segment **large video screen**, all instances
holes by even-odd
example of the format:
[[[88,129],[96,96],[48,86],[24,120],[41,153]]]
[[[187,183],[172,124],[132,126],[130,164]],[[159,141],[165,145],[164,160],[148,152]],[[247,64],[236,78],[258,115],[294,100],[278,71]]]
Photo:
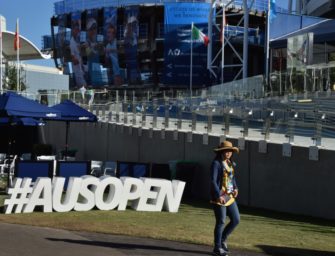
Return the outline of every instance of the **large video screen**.
[[[120,66],[119,61],[117,43],[117,9],[112,7],[104,8],[104,20],[105,54],[105,65],[107,69],[108,82],[113,85],[118,86],[122,85],[125,81],[124,75],[122,75]]]
[[[57,20],[58,30],[56,37],[56,47],[57,57],[65,73],[70,75],[71,81],[70,85],[71,89],[78,89],[82,87],[96,88],[129,85],[128,77],[132,77],[127,72],[131,72],[131,68],[127,71],[127,67],[119,64],[119,57],[122,53],[119,46],[117,36],[124,26],[118,26],[117,21],[118,12],[116,7],[103,8],[103,11],[96,9],[89,10],[82,12],[77,11],[67,15],[60,15]]]
[[[70,74],[70,89],[91,88],[125,88],[161,86],[188,87],[190,74],[191,26],[192,21],[200,31],[207,33],[207,17],[210,5],[206,3],[179,3],[177,4],[164,4],[164,6],[143,6],[107,7],[82,11],[76,11],[58,16],[53,21],[54,26],[59,27],[54,38],[56,43],[55,55],[56,61],[63,69],[65,74]],[[193,77],[194,85],[203,86],[208,80],[206,75],[207,47],[195,39],[192,43],[193,55]]]
[[[127,71],[128,81],[130,84],[134,84],[139,83],[141,79],[137,60],[138,44],[139,25],[138,20],[139,9],[138,6],[130,6],[125,8],[124,23],[124,50],[126,67]]]

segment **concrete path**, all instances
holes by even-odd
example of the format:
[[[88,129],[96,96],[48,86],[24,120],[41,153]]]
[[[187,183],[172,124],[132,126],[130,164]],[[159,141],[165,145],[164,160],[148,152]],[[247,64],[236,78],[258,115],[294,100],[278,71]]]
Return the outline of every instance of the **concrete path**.
[[[83,256],[116,256],[129,255],[133,256],[138,255],[153,255],[172,256],[183,255],[187,256],[196,255],[211,255],[212,247],[177,242],[149,239],[95,233],[81,232],[74,232],[63,230],[36,227],[12,224],[0,223],[0,232],[1,236],[0,243],[0,255],[3,256],[61,256],[74,256],[78,255]],[[230,255],[241,256],[261,256],[266,254],[235,251],[231,251]]]

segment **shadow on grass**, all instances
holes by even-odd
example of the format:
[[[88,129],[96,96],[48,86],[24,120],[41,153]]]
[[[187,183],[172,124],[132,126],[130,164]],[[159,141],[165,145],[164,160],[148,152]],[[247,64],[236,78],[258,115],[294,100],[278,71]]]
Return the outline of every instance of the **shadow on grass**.
[[[277,256],[326,256],[335,256],[335,252],[326,251],[322,251],[306,249],[294,248],[284,247],[280,247],[264,245],[258,245],[257,247],[261,249],[265,253],[268,255]]]
[[[264,217],[276,220],[291,221],[300,222],[330,227],[335,227],[335,222],[330,220],[320,218],[301,215],[287,213],[270,210],[258,208],[243,206],[239,205],[240,212],[243,214],[249,215],[249,219],[253,217],[251,216]],[[192,199],[188,198],[182,200],[182,204],[191,206],[196,208],[200,208],[212,211],[212,205],[208,201],[199,199]]]
[[[334,221],[329,220],[316,217],[312,217],[308,216],[294,214],[279,212],[271,210],[256,208],[247,207],[243,206],[239,206],[241,214],[246,214],[250,216],[258,216],[265,217],[277,220],[290,221],[300,222],[329,227],[335,227],[335,225]]]
[[[157,246],[141,244],[129,243],[108,242],[98,241],[79,240],[69,239],[62,239],[50,238],[46,238],[47,240],[57,242],[62,242],[78,244],[86,245],[90,246],[107,247],[115,249],[128,250],[144,250],[151,251],[151,253],[148,252],[149,255],[159,255],[159,251],[167,251],[179,253],[190,253],[202,255],[209,255],[210,253],[208,252],[193,250],[184,249],[180,248],[181,249],[162,246]],[[155,254],[152,253],[155,252]]]

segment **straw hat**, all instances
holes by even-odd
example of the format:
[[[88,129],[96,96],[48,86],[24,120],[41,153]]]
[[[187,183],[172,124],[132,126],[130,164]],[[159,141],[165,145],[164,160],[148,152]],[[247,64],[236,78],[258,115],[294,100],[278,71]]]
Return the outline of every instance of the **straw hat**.
[[[214,149],[214,152],[218,152],[223,151],[225,150],[234,152],[238,153],[239,151],[240,150],[236,147],[233,147],[233,144],[229,141],[223,141],[218,147]]]

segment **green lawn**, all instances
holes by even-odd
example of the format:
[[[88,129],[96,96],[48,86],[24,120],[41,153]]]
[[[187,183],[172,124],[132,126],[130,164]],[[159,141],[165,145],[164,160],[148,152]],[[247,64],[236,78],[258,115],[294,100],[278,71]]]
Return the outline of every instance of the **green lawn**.
[[[211,245],[214,223],[214,216],[209,204],[205,202],[194,202],[192,203],[183,203],[178,213],[173,213],[163,212],[159,213],[143,212],[137,212],[132,210],[120,211],[101,211],[95,210],[88,212],[48,213],[37,212],[30,214],[12,214],[10,215],[0,214],[0,222],[23,224],[57,228],[78,231],[87,231],[155,238]],[[280,248],[284,247],[305,250],[322,251],[335,252],[335,223],[330,221],[270,212],[266,211],[247,209],[241,208],[241,223],[231,237],[229,241],[229,245],[234,248],[256,251],[261,251],[261,248]],[[3,205],[4,196],[0,197],[0,205]],[[311,253],[310,255],[320,255]]]

